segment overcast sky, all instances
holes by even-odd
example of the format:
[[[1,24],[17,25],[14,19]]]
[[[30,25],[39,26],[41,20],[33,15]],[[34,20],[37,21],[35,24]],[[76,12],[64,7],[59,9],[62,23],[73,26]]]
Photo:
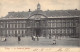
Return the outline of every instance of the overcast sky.
[[[44,10],[64,10],[73,9],[71,10],[78,8],[76,9],[80,10],[80,0],[0,0],[0,17],[5,16],[9,13],[7,12],[13,11],[17,12],[18,11],[28,11],[30,8],[32,11],[35,10],[38,3],[38,1],[41,5],[41,9]]]

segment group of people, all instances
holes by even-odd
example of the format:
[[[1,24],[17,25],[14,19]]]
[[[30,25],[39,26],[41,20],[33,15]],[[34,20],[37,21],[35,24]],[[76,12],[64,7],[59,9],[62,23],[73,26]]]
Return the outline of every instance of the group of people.
[[[37,36],[31,36],[33,41],[37,40],[38,41],[39,41],[39,37]],[[1,41],[4,42],[8,40],[4,37],[2,37]],[[19,37],[18,35],[18,45],[20,43],[21,39],[20,35]],[[56,40],[53,40],[53,44],[56,44]],[[51,38],[50,36],[49,38]]]
[[[33,41],[35,41],[37,39],[38,42],[39,40],[38,35],[37,37],[35,36],[31,36]]]
[[[7,39],[4,37],[2,37],[1,40],[3,42],[5,42]]]

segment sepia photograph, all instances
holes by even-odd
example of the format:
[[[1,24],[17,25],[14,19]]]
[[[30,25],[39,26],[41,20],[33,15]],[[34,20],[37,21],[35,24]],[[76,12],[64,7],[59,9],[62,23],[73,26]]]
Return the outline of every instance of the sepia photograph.
[[[25,46],[36,47],[80,47],[80,0],[0,0],[0,47],[9,46],[13,47],[16,46],[21,46],[21,47]]]

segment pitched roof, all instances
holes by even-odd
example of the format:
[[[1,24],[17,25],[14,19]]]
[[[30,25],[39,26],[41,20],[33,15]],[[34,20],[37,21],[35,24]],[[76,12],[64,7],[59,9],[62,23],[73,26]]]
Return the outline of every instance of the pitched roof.
[[[80,10],[55,10],[51,11],[49,10],[45,11],[39,10],[41,11],[36,10],[35,11],[27,12],[9,12],[7,13],[9,14],[2,18],[27,18],[31,15],[36,14],[42,14],[47,16],[48,17],[55,17],[68,16],[68,17],[71,16],[80,16]]]
[[[46,14],[49,18],[50,16],[54,17],[67,16],[80,16],[80,11],[78,10],[57,10],[53,11],[45,11]]]

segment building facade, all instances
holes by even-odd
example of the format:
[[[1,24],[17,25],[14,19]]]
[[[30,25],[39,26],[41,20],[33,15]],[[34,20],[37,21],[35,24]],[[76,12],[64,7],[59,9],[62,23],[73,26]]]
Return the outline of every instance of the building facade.
[[[33,36],[33,35],[41,37],[41,36],[46,37],[50,36],[48,35],[54,36],[58,36],[73,37],[80,37],[80,31],[79,33],[80,29],[80,11],[78,10],[56,10],[52,11],[48,10],[47,11],[43,11],[40,9],[41,7],[39,3],[38,2],[37,9],[35,11],[31,11],[30,8],[28,12],[23,12],[25,11],[21,12],[9,12],[7,16],[0,18],[0,36],[14,36],[15,37],[20,36],[24,36],[22,37],[27,36]]]

